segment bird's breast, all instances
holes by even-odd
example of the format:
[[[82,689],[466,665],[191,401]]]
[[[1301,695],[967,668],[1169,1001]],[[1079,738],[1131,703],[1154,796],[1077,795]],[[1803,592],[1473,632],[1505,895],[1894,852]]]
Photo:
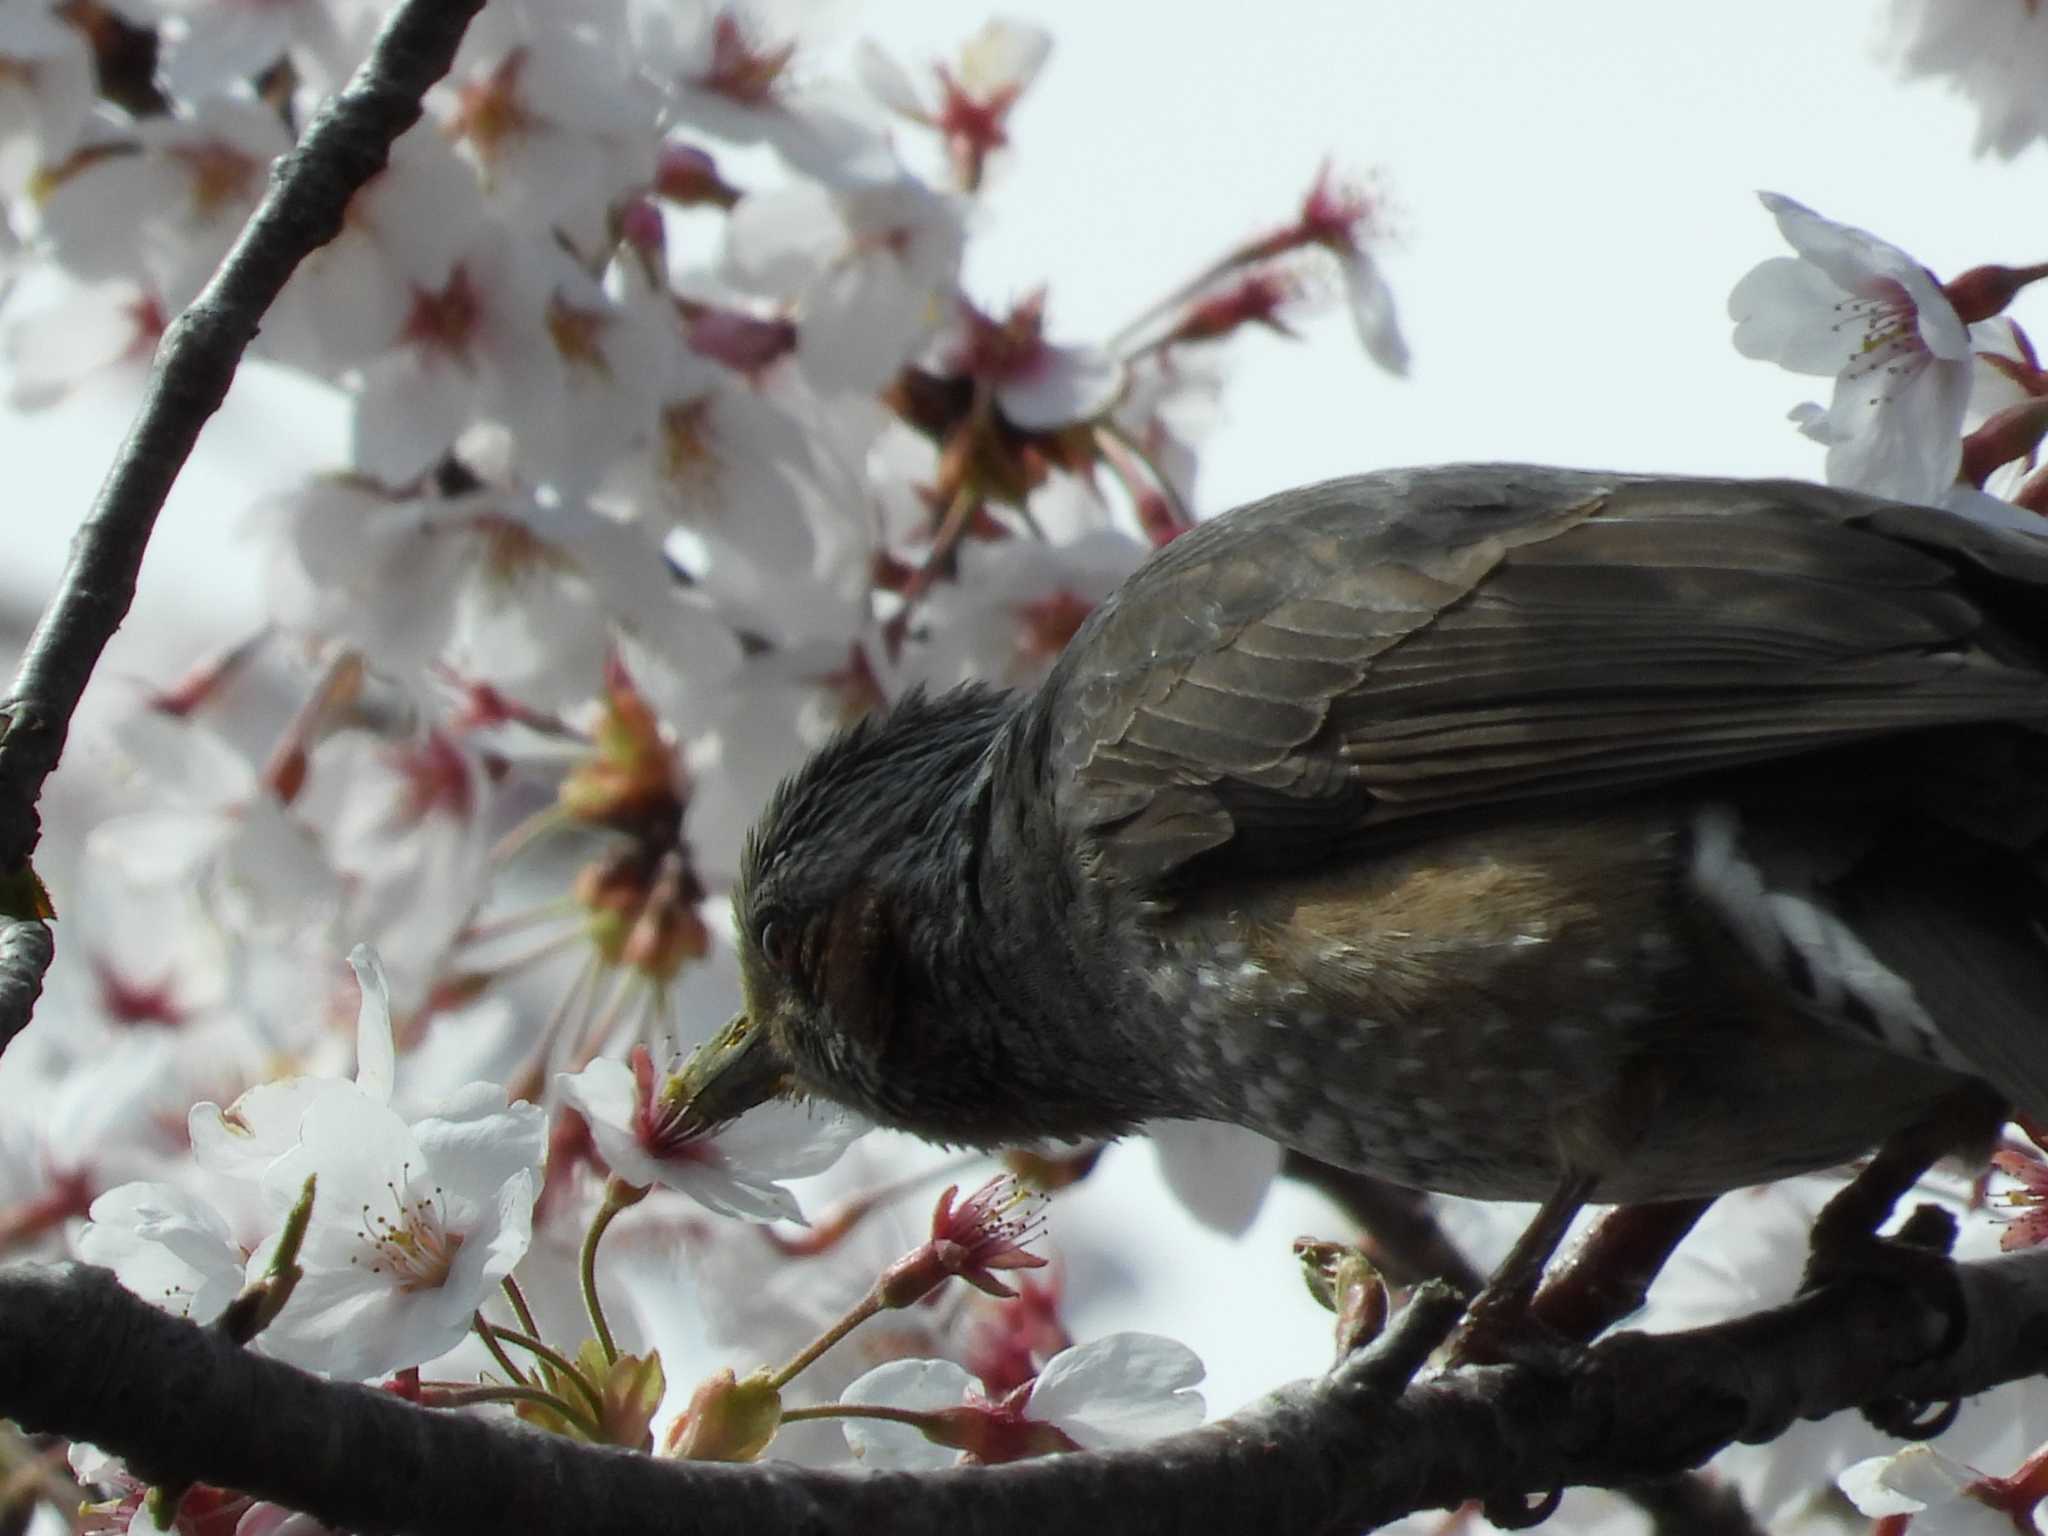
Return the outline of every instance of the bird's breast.
[[[1542,1198],[1566,1169],[1600,1174],[1600,1199],[1650,1199],[1709,1193],[1844,1160],[1863,1151],[1956,1080],[1818,1029],[1689,894],[1689,809],[1661,806],[1619,815],[1480,829],[1302,877],[1202,891],[1153,923],[1137,956],[1161,1059],[1173,1061],[1191,1112],[1247,1125],[1306,1153],[1409,1185],[1484,1198]]]

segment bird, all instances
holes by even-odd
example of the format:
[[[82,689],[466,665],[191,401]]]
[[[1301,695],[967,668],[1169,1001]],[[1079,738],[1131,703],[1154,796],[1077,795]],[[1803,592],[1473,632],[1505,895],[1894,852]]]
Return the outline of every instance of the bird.
[[[1318,1159],[1423,1191],[1559,1205],[1693,1199],[1849,1161],[1961,1101],[2048,1122],[2048,539],[1944,511],[1806,483],[1472,464],[1383,471],[1286,490],[1197,525],[1160,549],[1090,615],[1037,688],[912,692],[829,741],[775,790],[747,841],[732,906],[744,1006],[682,1069],[688,1115],[708,1131],[770,1097],[825,1100],[940,1143],[979,1147],[1116,1137],[1163,1118],[1229,1121]]]

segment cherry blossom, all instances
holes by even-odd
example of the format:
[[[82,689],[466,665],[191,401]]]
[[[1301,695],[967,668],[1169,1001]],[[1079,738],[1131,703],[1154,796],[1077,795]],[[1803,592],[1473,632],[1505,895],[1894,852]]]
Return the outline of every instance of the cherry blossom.
[[[351,200],[341,232],[300,264],[268,317],[258,340],[265,354],[331,378],[369,360],[411,322],[424,320],[419,296],[448,292],[453,269],[487,216],[488,205],[472,168],[459,157],[437,125],[428,120],[398,138],[387,165]]]
[[[1911,1445],[1893,1455],[1868,1459],[1842,1470],[1836,1481],[1861,1513],[1874,1519],[1910,1515],[1916,1536],[2012,1536],[2015,1522],[1990,1502],[1972,1495],[1986,1484],[1985,1475],[1928,1445]]]
[[[439,460],[471,424],[487,420],[511,427],[532,423],[538,430],[551,431],[561,385],[558,359],[547,338],[543,254],[493,221],[478,225],[441,282],[414,282],[399,321],[382,350],[363,365],[352,422],[354,466],[395,488],[413,483]]]
[[[1833,400],[1823,413],[1804,413],[1801,429],[1827,445],[1827,480],[1831,484],[1911,501],[1937,502],[1954,482],[1960,457],[1960,431],[1972,377],[1968,328],[1932,273],[1902,250],[1865,231],[1832,222],[1789,198],[1765,192],[1760,197],[1799,256],[1766,260],[1739,281],[1728,300],[1737,350],[1796,372],[1836,377]]]
[[[366,946],[359,946],[348,956],[360,990],[355,1039],[355,1071],[352,1079],[310,1073],[279,1078],[253,1086],[224,1110],[212,1102],[195,1103],[188,1118],[188,1133],[196,1162],[209,1172],[230,1178],[259,1182],[297,1143],[305,1116],[314,1103],[331,1096],[370,1107],[389,1106],[395,1086],[396,1062],[388,986],[379,956]]]
[[[628,7],[636,60],[652,79],[668,92],[672,117],[693,129],[741,144],[767,143],[803,174],[834,181],[860,182],[889,175],[891,159],[877,114],[852,88],[810,76],[798,61],[831,22],[835,5],[806,4],[797,0],[634,0]]]
[[[961,212],[953,201],[907,176],[841,188],[803,181],[744,197],[730,213],[722,266],[724,276],[741,289],[790,304],[798,327],[798,361],[815,387],[826,393],[873,390],[891,376],[929,336],[955,281],[965,238]]]
[[[193,299],[241,228],[263,192],[271,162],[291,148],[291,139],[275,114],[251,100],[209,96],[186,115],[145,119],[127,140],[102,127],[101,153],[75,155],[39,204],[41,235],[52,243],[70,270],[92,278],[140,281],[158,296],[169,314]]]
[[[1137,1445],[1199,1425],[1206,1407],[1195,1386],[1204,1374],[1200,1360],[1182,1343],[1154,1335],[1120,1332],[1058,1353],[1033,1380],[991,1401],[965,1369],[947,1360],[904,1360],[881,1365],[846,1387],[841,1403],[892,1408],[924,1415],[945,1441],[937,1444],[915,1425],[871,1418],[847,1418],[842,1426],[856,1457],[870,1468],[906,1470],[945,1466],[962,1459],[991,1463],[1064,1450],[1098,1450]]]
[[[594,503],[646,521],[660,534],[686,529],[682,558],[725,612],[762,632],[783,634],[788,620],[806,611],[783,600],[790,574],[810,569],[817,557],[819,528],[831,495],[807,433],[806,402],[788,388],[756,388],[696,353],[678,348],[655,394],[655,425],[636,445],[613,456],[605,481],[593,494]]]
[[[1944,499],[1944,505],[1991,522],[2041,532],[2040,514],[2048,501],[2048,481],[2039,472],[2042,439],[2048,436],[2048,381],[2028,334],[2009,316],[1997,315],[1971,326],[1974,367],[1958,483]]]
[[[190,101],[232,89],[287,56],[312,86],[322,91],[334,89],[361,58],[380,12],[372,0],[174,0],[118,0],[112,7],[137,26],[160,26],[159,68],[165,87],[180,100]]]
[[[1017,1294],[997,1274],[1043,1267],[1049,1261],[1026,1248],[1042,1229],[1044,1197],[1005,1172],[956,1203],[958,1185],[947,1187],[936,1204],[928,1240],[887,1267],[876,1287],[882,1305],[901,1309],[921,1300],[949,1278],[960,1278],[987,1296],[1005,1300]]]
[[[107,1043],[125,1033],[160,1031],[180,1041],[207,1034],[206,1049],[223,1055],[237,1054],[216,1028],[230,1017],[231,949],[216,915],[195,891],[178,900],[166,900],[161,889],[135,886],[110,867],[66,904],[65,921],[76,923],[74,958],[80,963],[55,968],[49,982],[51,1010],[66,1020],[66,1032],[85,1049],[88,1041]]]
[[[272,501],[260,518],[277,543],[271,566],[273,613],[286,627],[347,644],[402,681],[419,684],[427,662],[440,659],[464,678],[493,685],[529,704],[548,709],[589,698],[602,680],[605,657],[628,638],[656,657],[688,658],[690,668],[674,704],[681,711],[708,701],[738,658],[729,631],[671,581],[647,531],[570,506],[512,492],[479,490],[446,497],[391,496],[352,481],[329,481]]]
[[[462,575],[466,551],[462,540],[438,533],[438,509],[432,500],[389,491],[356,478],[331,477],[313,480],[258,505],[249,515],[250,528],[264,542],[267,599],[272,620],[286,631],[361,653],[371,664],[400,681],[421,681],[426,667],[440,656],[453,631],[453,615],[444,598]]]
[[[2007,1250],[2039,1246],[2048,1240],[2048,1166],[2039,1157],[2008,1149],[2002,1149],[1992,1154],[1992,1163],[2001,1172],[2014,1181],[2017,1187],[2008,1189],[1993,1197],[1993,1206],[2015,1213],[2001,1218],[2005,1223],[2000,1241],[2001,1248]]]
[[[674,348],[660,297],[635,284],[628,303],[621,303],[563,251],[551,251],[544,271],[546,331],[558,364],[561,392],[545,431],[532,420],[514,434],[513,473],[530,482],[551,484],[563,496],[579,496],[600,480],[629,446],[650,437],[655,423],[656,385]]]
[[[312,1175],[319,1183],[301,1254],[302,1276],[282,1312],[260,1338],[266,1353],[323,1373],[362,1380],[433,1359],[461,1341],[477,1308],[527,1251],[546,1142],[545,1117],[533,1104],[506,1105],[503,1088],[480,1082],[451,1096],[434,1112],[412,1123],[365,1096],[320,1095],[305,1109],[296,1146],[264,1171],[263,1186],[273,1200],[288,1205]],[[269,1244],[250,1257],[249,1278],[263,1275],[271,1257]]]
[[[185,1189],[164,1183],[132,1182],[113,1188],[92,1201],[89,1224],[80,1233],[76,1246],[80,1259],[112,1269],[125,1287],[164,1309],[206,1325],[219,1316],[243,1285],[247,1253],[234,1241],[224,1217],[209,1203]]]
[[[1892,42],[1902,75],[1939,77],[1974,103],[1980,115],[1973,148],[1977,154],[1991,152],[2009,160],[2048,133],[2048,17],[2036,0],[1892,0]]]
[[[862,1295],[894,1301],[788,1389],[815,1407],[881,1359],[965,1354],[986,1366],[985,1396],[950,1390],[954,1440],[980,1459],[1136,1439],[1199,1420],[1193,1357],[1162,1340],[1067,1348],[1054,1286],[1036,1287],[974,1355],[970,1307],[1039,1268],[1037,1204],[1004,1181],[945,1196],[923,1232],[837,1161],[862,1126],[817,1106],[774,1105],[707,1132],[677,1110],[678,1054],[642,1046],[620,1061],[590,1053],[656,1035],[698,1038],[739,999],[723,906],[743,831],[780,775],[834,730],[921,679],[1030,681],[1146,549],[1190,525],[1198,439],[1221,380],[1220,323],[1146,344],[1047,333],[1042,292],[984,311],[961,293],[972,197],[1049,52],[1041,28],[996,20],[918,84],[871,51],[865,92],[823,68],[838,7],[797,0],[493,0],[409,133],[262,323],[260,357],[333,387],[351,428],[346,456],[250,516],[271,619],[262,636],[110,719],[132,772],[92,808],[86,892],[63,900],[88,942],[64,949],[38,1024],[0,1062],[28,1113],[0,1126],[0,1202],[18,1241],[100,1259],[155,1302],[204,1321],[277,1256],[282,1214],[314,1186],[297,1289],[251,1347],[335,1376],[370,1377],[427,1362],[502,1376],[463,1335],[511,1272],[550,1342],[592,1336],[640,1384],[663,1378],[641,1326],[675,1359],[703,1330],[672,1298],[675,1245],[703,1261],[736,1346],[799,1361]],[[0,352],[13,398],[44,405],[87,384],[136,378],[326,90],[358,60],[387,0],[109,0],[120,19],[31,0],[0,15],[0,280],[22,273]],[[1376,259],[1380,203],[1322,174],[1272,258],[1236,257],[1153,312],[1168,321],[1224,291],[1284,330],[1293,262],[1339,265],[1362,337],[1384,363],[1405,355]],[[800,1239],[710,1220],[801,1220],[795,1180],[822,1174],[861,1211]],[[543,826],[603,841],[564,887],[563,860],[492,858],[492,838]],[[95,105],[94,51],[154,41],[157,73],[106,84],[117,106]],[[505,983],[571,956],[585,967],[552,1015]],[[826,1423],[794,1425],[773,1452],[843,1460],[842,1436]],[[594,1209],[614,1233],[586,1288],[576,1238]],[[382,945],[352,954],[361,998],[337,986],[336,934]],[[658,1183],[695,1199],[625,1199]],[[534,1244],[542,1166],[556,1164]],[[919,414],[908,379],[945,406]]]
[[[956,304],[954,323],[933,342],[942,372],[988,384],[1006,420],[1029,431],[1051,429],[1100,416],[1112,406],[1125,386],[1123,365],[1108,352],[1091,346],[1054,346],[1042,335],[1046,293],[1042,290],[1023,299],[1000,321],[962,300]]]
[[[1406,372],[1410,353],[1398,324],[1392,294],[1373,250],[1383,237],[1383,201],[1368,187],[1338,181],[1326,165],[1312,186],[1299,215],[1298,232],[1301,242],[1319,246],[1336,258],[1354,328],[1365,351],[1384,371],[1398,376]]]
[[[456,70],[442,93],[443,124],[453,141],[478,169],[480,183],[512,220],[544,231],[561,227],[579,245],[601,236],[604,212],[631,187],[645,184],[653,175],[655,148],[654,118],[638,92],[622,88],[612,50],[572,10],[550,6],[510,6],[487,13],[467,35]]]
[[[434,728],[405,741],[378,741],[353,732],[323,751],[315,776],[333,776],[341,785],[333,815],[334,861],[351,883],[344,905],[348,930],[374,936],[384,954],[402,974],[423,973],[454,938],[485,884],[494,787],[481,757],[446,730]]]
[[[166,323],[167,309],[154,288],[133,281],[113,280],[93,283],[60,282],[42,304],[14,314],[0,331],[0,361],[7,375],[6,396],[9,403],[22,410],[39,410],[94,382],[115,380],[140,385]]]
[[[941,135],[958,183],[967,190],[979,188],[990,156],[1008,145],[1008,117],[1043,66],[1052,46],[1051,34],[1041,27],[997,16],[988,20],[962,47],[955,63],[933,65],[937,94],[921,90],[900,63],[873,42],[863,41],[856,64],[863,83],[888,109]]]
[[[92,58],[83,32],[41,5],[16,4],[0,7],[0,95],[0,189],[10,198],[21,196],[36,171],[63,160],[77,144],[93,106],[94,85]]]
[[[980,677],[1010,686],[1034,683],[1048,670],[1083,619],[1140,564],[1148,550],[1126,533],[1103,529],[1055,545],[1026,539],[967,544],[960,550],[958,580],[934,592],[925,609],[932,623],[932,639],[907,663],[912,673],[942,687]]]
[[[214,1173],[255,1183],[276,1220],[301,1199],[310,1178],[317,1188],[298,1260],[303,1272],[285,1308],[260,1337],[259,1348],[307,1368],[359,1380],[434,1358],[461,1340],[483,1296],[512,1270],[528,1247],[546,1144],[545,1116],[532,1104],[507,1105],[503,1088],[481,1081],[456,1090],[410,1122],[391,1107],[396,1065],[387,986],[376,954],[360,946],[350,957],[361,987],[355,1079],[300,1077],[258,1086],[225,1111],[207,1103],[192,1110],[191,1129],[195,1158]],[[188,1263],[195,1221],[155,1220],[150,1235]],[[268,1272],[279,1236],[274,1230],[248,1257],[246,1277],[253,1282]]]
[[[659,1070],[648,1046],[634,1046],[628,1063],[599,1058],[577,1074],[557,1077],[558,1089],[588,1120],[599,1150],[617,1177],[640,1188],[657,1184],[683,1192],[718,1214],[748,1219],[803,1221],[801,1210],[783,1181],[815,1174],[830,1166],[866,1127],[854,1116],[822,1107],[765,1105],[708,1134],[687,1125],[683,1118],[683,1057],[673,1057]]]
[[[121,746],[149,777],[159,799],[155,807],[104,820],[91,834],[90,847],[139,886],[175,887],[201,881],[216,898],[232,902],[247,920],[285,928],[317,921],[337,895],[336,877],[314,832],[292,814],[275,780],[205,725],[145,707],[126,716],[118,727]]]
[[[169,1068],[173,1046],[161,1036],[131,1037],[82,1061],[71,1060],[45,1036],[38,1049],[18,1040],[0,1060],[0,1098],[11,1110],[0,1122],[0,1247],[40,1247],[61,1236],[107,1190],[159,1170],[168,1147],[165,1122],[180,1086]]]

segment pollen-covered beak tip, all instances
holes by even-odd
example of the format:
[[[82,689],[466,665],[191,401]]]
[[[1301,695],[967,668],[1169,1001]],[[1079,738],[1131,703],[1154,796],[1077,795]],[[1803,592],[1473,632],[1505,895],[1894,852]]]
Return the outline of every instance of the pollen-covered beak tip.
[[[767,1033],[742,1013],[735,1016],[721,1031],[695,1050],[681,1069],[679,1087],[684,1116],[692,1128],[705,1133],[736,1118],[747,1110],[785,1093],[791,1083],[788,1064]]]

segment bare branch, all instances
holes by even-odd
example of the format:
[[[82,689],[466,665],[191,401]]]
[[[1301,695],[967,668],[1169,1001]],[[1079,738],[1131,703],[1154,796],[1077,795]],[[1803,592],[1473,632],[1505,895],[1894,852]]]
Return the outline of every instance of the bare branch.
[[[1796,1421],[1873,1403],[1929,1402],[1974,1393],[2048,1367],[2048,1253],[1944,1267],[1943,1284],[1924,1285],[1917,1266],[1865,1270],[1785,1306],[1710,1328],[1663,1336],[1621,1334],[1552,1362],[1467,1368],[1404,1386],[1457,1316],[1445,1289],[1426,1286],[1379,1343],[1316,1381],[1293,1384],[1228,1419],[1146,1448],[927,1474],[841,1474],[773,1464],[745,1467],[679,1463],[584,1446],[478,1418],[420,1410],[378,1391],[326,1382],[244,1352],[123,1292],[106,1272],[80,1267],[0,1270],[0,1413],[31,1429],[93,1440],[166,1483],[192,1478],[243,1488],[350,1529],[435,1534],[564,1528],[590,1533],[860,1532],[1037,1533],[1105,1521],[1128,1533],[1260,1529],[1303,1533],[1367,1529],[1413,1511],[1483,1498],[1504,1505],[1557,1486],[1637,1486],[1697,1465],[1731,1441],[1767,1441]]]
[[[297,147],[278,163],[263,201],[206,287],[162,337],[141,409],[72,545],[56,594],[29,639],[4,710],[9,726],[0,741],[0,873],[19,868],[33,851],[40,829],[36,807],[44,781],[60,758],[74,711],[106,645],[126,617],[154,522],[207,419],[218,409],[260,321],[301,259],[338,233],[349,199],[386,164],[390,143],[420,118],[425,91],[446,73],[479,0],[408,0],[393,12],[353,80],[315,115]],[[27,1021],[48,956],[48,944],[7,950],[30,964],[0,968],[0,1044],[12,1038]]]

